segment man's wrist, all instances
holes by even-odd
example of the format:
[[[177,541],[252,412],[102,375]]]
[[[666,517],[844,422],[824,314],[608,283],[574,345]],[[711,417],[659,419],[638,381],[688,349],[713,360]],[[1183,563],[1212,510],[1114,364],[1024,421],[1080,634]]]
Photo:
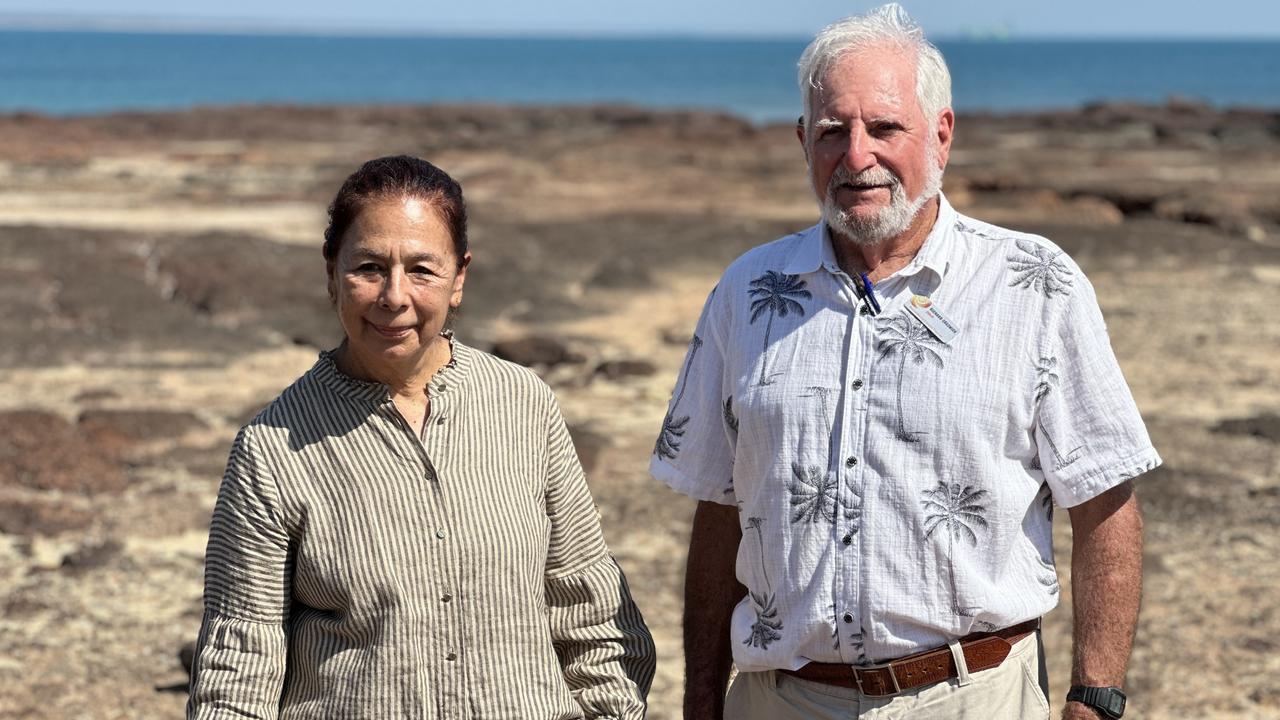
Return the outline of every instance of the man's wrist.
[[[1112,686],[1104,687],[1075,685],[1070,688],[1066,698],[1069,705],[1078,705],[1088,709],[1097,717],[1109,720],[1117,720],[1122,717],[1126,709],[1127,697],[1119,687]]]
[[[1097,711],[1090,707],[1081,703],[1073,701],[1068,701],[1065,705],[1062,714],[1062,720],[1097,720],[1102,717]]]

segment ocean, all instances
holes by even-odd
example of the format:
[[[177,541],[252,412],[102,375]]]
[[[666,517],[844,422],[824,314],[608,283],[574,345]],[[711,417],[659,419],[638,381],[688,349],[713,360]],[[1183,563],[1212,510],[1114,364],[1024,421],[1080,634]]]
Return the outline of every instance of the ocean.
[[[0,31],[0,111],[33,111],[58,115],[232,104],[407,103],[452,102],[531,103],[624,103],[657,108],[695,108],[727,111],[757,122],[793,119],[800,111],[794,66],[806,40],[658,39],[579,39],[273,36],[44,31]],[[989,41],[943,40],[938,43],[952,70],[957,111],[1009,111],[1075,107],[1099,99],[1162,102],[1172,96],[1201,99],[1219,107],[1240,106],[1280,108],[1280,41],[1188,41],[1050,40]]]

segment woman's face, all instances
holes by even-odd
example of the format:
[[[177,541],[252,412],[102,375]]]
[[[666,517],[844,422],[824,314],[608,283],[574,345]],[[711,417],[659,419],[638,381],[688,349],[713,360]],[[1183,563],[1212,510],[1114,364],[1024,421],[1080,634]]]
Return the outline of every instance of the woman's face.
[[[426,350],[438,341],[450,309],[460,306],[469,253],[459,263],[450,233],[433,204],[413,197],[393,197],[374,201],[362,210],[343,237],[337,258],[329,267],[329,288],[346,335],[348,348],[365,364],[403,367],[424,360]]]

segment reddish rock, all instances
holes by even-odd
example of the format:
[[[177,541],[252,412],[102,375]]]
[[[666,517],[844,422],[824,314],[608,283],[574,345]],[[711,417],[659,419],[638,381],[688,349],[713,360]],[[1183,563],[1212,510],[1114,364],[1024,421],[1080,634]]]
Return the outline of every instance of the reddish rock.
[[[498,357],[528,367],[550,367],[562,364],[583,362],[583,357],[571,351],[561,340],[545,336],[527,336],[522,338],[500,341],[494,344],[491,352]]]
[[[65,419],[55,414],[32,410],[20,410],[0,414],[0,485],[18,486],[39,490],[54,490],[84,493],[117,492],[125,488],[128,483],[118,459],[126,447],[120,440],[94,442]]]

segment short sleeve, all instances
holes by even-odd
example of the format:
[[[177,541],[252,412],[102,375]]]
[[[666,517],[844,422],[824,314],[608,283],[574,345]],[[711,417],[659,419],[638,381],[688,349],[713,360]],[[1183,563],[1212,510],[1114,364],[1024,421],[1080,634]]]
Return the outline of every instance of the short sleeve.
[[[1121,483],[1156,467],[1162,462],[1152,443],[1112,349],[1092,285],[1081,273],[1068,295],[1051,298],[1057,305],[1050,332],[1045,336],[1037,366],[1036,394],[1039,404],[1034,432],[1040,464],[1058,505],[1072,508]]]
[[[732,482],[737,426],[732,397],[725,378],[725,342],[729,318],[723,303],[717,300],[718,287],[709,294],[688,350],[652,454],[649,473],[676,491],[700,500],[732,505],[736,502]]]

